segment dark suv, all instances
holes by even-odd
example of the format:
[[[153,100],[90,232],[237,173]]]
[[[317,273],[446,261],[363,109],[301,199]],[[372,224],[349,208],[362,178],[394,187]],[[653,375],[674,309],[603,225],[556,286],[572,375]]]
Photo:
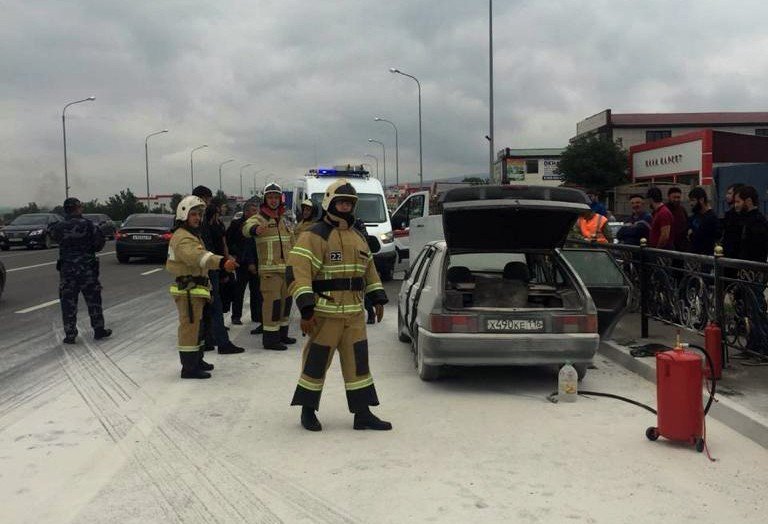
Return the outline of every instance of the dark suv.
[[[93,222],[101,231],[105,238],[110,239],[114,239],[116,231],[116,226],[110,217],[105,214],[94,214],[88,213],[81,216]]]
[[[8,225],[0,228],[0,249],[5,251],[16,246],[24,247],[31,249],[36,247],[49,248],[55,245],[50,234],[50,228],[56,223],[64,220],[62,216],[52,213],[35,213],[33,214],[24,214],[17,217]]]

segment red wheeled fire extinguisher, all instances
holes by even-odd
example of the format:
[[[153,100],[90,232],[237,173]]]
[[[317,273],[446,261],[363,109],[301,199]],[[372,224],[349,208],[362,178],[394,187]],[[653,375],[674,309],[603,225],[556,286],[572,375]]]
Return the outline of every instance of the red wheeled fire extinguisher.
[[[704,374],[702,367],[702,357],[698,354],[684,349],[679,342],[673,350],[656,354],[657,386],[657,427],[651,427],[646,430],[646,438],[655,441],[660,435],[670,440],[687,442],[695,446],[696,450],[700,452],[705,449],[705,431],[704,418],[712,403],[714,396],[716,379],[712,379],[709,400],[705,409],[702,405],[702,393]],[[713,369],[712,359],[704,349],[694,345],[703,352],[709,368]]]

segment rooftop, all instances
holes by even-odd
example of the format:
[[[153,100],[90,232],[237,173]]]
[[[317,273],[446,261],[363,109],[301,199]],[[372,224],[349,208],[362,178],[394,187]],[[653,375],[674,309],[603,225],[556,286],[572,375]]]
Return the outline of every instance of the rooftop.
[[[661,126],[682,125],[701,126],[724,125],[738,125],[763,124],[768,125],[768,112],[704,112],[700,113],[611,113],[610,122],[615,126]]]

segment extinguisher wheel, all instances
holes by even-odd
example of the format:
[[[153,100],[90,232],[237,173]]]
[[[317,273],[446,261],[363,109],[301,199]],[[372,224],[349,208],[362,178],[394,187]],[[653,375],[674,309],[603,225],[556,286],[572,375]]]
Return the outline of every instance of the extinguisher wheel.
[[[659,435],[658,429],[655,427],[651,427],[647,428],[646,433],[645,433],[647,438],[652,441],[656,441],[658,439]]]
[[[705,442],[703,438],[697,438],[695,442],[695,448],[697,452],[703,452],[705,447]]]

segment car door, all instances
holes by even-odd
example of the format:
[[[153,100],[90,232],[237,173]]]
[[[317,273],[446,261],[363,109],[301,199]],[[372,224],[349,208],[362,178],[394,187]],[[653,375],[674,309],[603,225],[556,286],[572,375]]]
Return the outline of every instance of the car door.
[[[573,270],[580,278],[592,297],[598,312],[598,331],[601,337],[609,337],[613,329],[628,308],[631,291],[631,284],[620,268],[612,255],[607,251],[602,249],[578,248],[569,248],[560,250],[563,257]]]
[[[413,276],[406,300],[406,308],[404,316],[404,323],[412,336],[416,336],[415,329],[415,322],[418,317],[418,305],[421,298],[425,283],[437,249],[432,246],[427,246],[422,251],[423,255],[417,266],[414,269]]]
[[[395,241],[395,245],[398,256],[396,270],[403,270],[408,267],[410,252],[409,250],[410,244],[409,234],[410,230],[410,221],[415,218],[423,217],[429,215],[429,192],[424,191],[411,194],[400,204],[391,217],[392,229]]]

